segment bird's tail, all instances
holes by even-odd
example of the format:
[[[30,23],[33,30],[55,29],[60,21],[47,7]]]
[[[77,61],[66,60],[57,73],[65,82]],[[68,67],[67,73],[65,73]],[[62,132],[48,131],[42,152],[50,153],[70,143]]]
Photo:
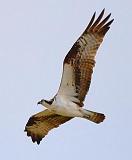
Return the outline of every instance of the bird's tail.
[[[105,115],[101,113],[94,112],[89,110],[83,109],[83,118],[84,118],[93,122],[94,122],[98,124],[101,122],[103,122],[104,118],[105,120]]]

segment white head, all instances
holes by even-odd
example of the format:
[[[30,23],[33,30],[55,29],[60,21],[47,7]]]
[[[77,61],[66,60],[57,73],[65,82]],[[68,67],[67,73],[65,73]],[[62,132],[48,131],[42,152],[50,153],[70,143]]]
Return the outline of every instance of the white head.
[[[44,106],[51,105],[54,99],[48,100],[50,101],[46,100],[43,99],[36,104],[40,104]]]

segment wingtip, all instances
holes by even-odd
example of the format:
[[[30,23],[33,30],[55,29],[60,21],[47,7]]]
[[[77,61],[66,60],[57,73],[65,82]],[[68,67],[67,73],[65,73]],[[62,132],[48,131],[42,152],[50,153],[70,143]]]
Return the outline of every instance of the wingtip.
[[[105,8],[104,8],[101,13],[104,14],[105,10]]]
[[[112,21],[111,24],[114,20],[114,17],[111,21]]]
[[[105,7],[101,12],[99,16],[100,17],[102,18],[105,12]]]
[[[37,142],[38,146],[40,143],[39,139]]]
[[[96,11],[95,11],[87,27],[85,31],[87,31],[93,23],[96,15]]]
[[[111,15],[111,14],[112,13],[108,14],[107,18],[109,19]]]
[[[96,14],[96,10],[93,15],[94,17]]]

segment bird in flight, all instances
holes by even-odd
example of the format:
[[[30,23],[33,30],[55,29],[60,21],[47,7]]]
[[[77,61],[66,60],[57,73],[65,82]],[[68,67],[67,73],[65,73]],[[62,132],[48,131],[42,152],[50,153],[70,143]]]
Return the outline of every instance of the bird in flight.
[[[33,142],[37,142],[38,145],[40,142],[48,133],[51,129],[55,128],[64,123],[70,120],[75,117],[80,117],[89,120],[98,124],[98,123],[102,122],[105,118],[104,114],[88,110],[83,108],[84,104],[83,103],[90,86],[93,70],[95,63],[95,57],[98,49],[103,40],[104,37],[108,30],[109,30],[110,26],[114,19],[109,21],[111,14],[103,18],[105,9],[104,8],[96,20],[95,19],[96,11],[93,15],[87,27],[83,33],[74,44],[66,56],[63,63],[63,70],[62,77],[59,89],[56,95],[50,100],[45,100],[43,99],[37,103],[46,107],[47,109],[30,117],[25,127],[25,132],[27,132],[27,136],[30,136]]]

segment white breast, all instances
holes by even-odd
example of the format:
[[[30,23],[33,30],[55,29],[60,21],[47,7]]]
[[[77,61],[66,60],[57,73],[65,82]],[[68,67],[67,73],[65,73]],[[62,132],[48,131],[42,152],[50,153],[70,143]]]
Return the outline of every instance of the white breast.
[[[57,96],[55,100],[52,105],[54,106],[54,109],[57,114],[70,117],[82,117],[81,108],[76,104],[70,100],[69,99],[68,97],[62,96]]]

